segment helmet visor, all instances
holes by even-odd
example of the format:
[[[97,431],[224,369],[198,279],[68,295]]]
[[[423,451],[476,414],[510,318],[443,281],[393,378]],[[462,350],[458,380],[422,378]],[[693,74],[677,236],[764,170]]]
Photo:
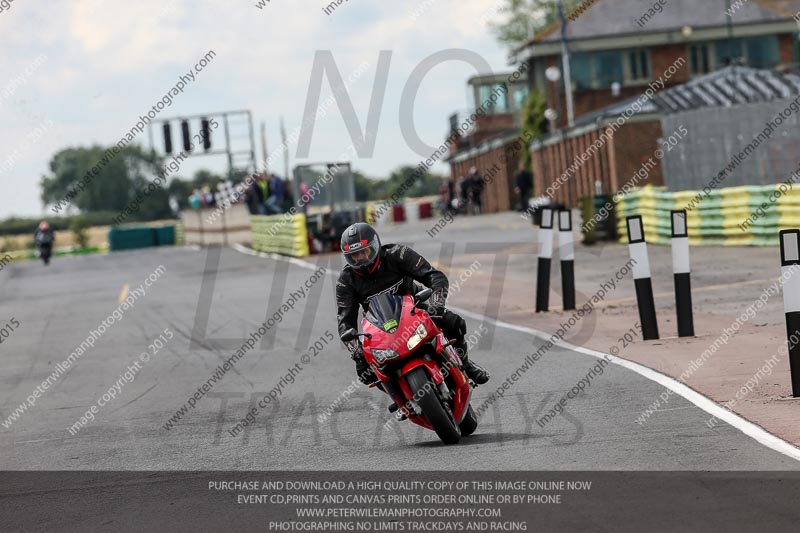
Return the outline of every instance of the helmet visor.
[[[345,259],[349,265],[355,268],[360,269],[370,266],[374,263],[378,256],[380,247],[378,239],[376,234],[371,241],[364,240],[348,243],[343,251]]]

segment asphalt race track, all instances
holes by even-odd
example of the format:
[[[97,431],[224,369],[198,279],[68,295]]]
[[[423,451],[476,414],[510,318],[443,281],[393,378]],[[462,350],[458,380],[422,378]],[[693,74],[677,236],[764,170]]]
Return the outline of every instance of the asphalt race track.
[[[435,435],[404,422],[388,424],[387,399],[377,391],[353,386],[354,367],[337,339],[333,293],[334,277],[330,273],[309,284],[315,264],[254,256],[229,248],[173,248],[54,260],[49,269],[37,263],[12,264],[0,276],[0,319],[16,318],[20,325],[0,346],[0,416],[6,419],[139,285],[163,264],[161,274],[109,328],[9,427],[0,428],[0,470],[486,470],[797,470],[798,462],[763,445],[724,423],[711,430],[705,423],[710,415],[682,398],[672,399],[670,408],[641,427],[634,420],[665,388],[621,366],[610,365],[554,419],[542,427],[536,422],[599,362],[596,358],[557,347],[552,349],[483,414],[476,434],[455,447],[443,447]],[[543,341],[527,333],[499,327],[473,350],[473,357],[491,369],[492,382],[474,391],[473,406],[479,406]],[[275,326],[194,401],[195,405],[167,429],[171,418],[276,310],[305,284],[311,285]],[[423,235],[421,227],[388,231],[384,240],[404,239],[435,262],[444,247]],[[481,242],[479,229],[447,230],[456,260],[468,242]],[[116,394],[76,431],[68,430],[111,389]],[[255,407],[254,423],[237,432],[232,429]],[[340,265],[338,256],[316,260],[332,272]],[[481,331],[489,322],[468,318],[470,332]],[[521,244],[533,242],[533,232],[509,235]],[[503,290],[531,290],[508,277]],[[141,361],[132,381],[121,378],[137,361]],[[261,410],[257,403],[272,391],[274,399]],[[341,405],[328,417],[323,413],[339,398]],[[162,333],[163,348],[149,347]],[[487,228],[486,243],[497,230]],[[317,340],[323,349],[308,351]]]

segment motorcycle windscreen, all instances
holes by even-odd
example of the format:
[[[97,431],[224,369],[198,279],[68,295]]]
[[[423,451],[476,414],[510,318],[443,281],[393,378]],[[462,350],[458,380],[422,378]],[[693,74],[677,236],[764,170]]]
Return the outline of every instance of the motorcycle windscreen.
[[[364,317],[371,323],[384,331],[391,333],[398,327],[402,311],[403,300],[402,296],[391,294],[379,294],[367,300],[368,310]]]

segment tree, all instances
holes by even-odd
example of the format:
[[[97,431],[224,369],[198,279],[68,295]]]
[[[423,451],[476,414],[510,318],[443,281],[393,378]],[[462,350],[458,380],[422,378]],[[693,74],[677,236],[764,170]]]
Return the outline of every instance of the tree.
[[[94,146],[90,148],[67,148],[57,153],[50,162],[51,176],[43,176],[41,181],[42,193],[41,198],[45,204],[57,203],[65,198],[70,191],[103,159],[104,147]],[[78,194],[73,200],[73,206],[82,211],[95,211],[104,209],[119,210],[125,207],[129,199],[130,181],[124,161],[124,155],[121,153],[106,163],[95,176],[91,177],[84,191]]]
[[[146,151],[136,145],[125,146],[110,158],[108,148],[96,145],[89,148],[65,148],[54,155],[49,166],[51,174],[41,177],[41,197],[44,203],[64,206],[63,202],[78,183],[84,182],[85,186],[71,201],[70,207],[83,213],[122,212],[145,190],[161,169],[163,159],[152,151]],[[168,200],[168,194],[163,188],[159,187],[141,198],[138,211],[126,217],[130,220],[150,220],[171,216]]]
[[[87,231],[90,225],[87,219],[84,215],[79,215],[74,217],[69,228],[73,233],[76,242],[79,248],[86,248],[88,244],[89,238]]]
[[[356,202],[389,200],[395,192],[402,189],[403,191],[402,197],[414,197],[429,196],[438,194],[443,176],[426,172],[411,181],[411,176],[417,171],[416,167],[408,166],[401,166],[390,174],[389,178],[381,179],[370,178],[358,171],[354,171]],[[409,187],[405,185],[413,180]]]
[[[371,199],[380,200],[390,199],[396,191],[402,190],[402,197],[418,197],[438,194],[439,187],[441,183],[442,176],[426,172],[421,175],[417,175],[413,180],[412,177],[417,171],[417,167],[407,166],[402,166],[390,174],[389,178],[384,180],[376,180],[373,186]]]
[[[355,199],[359,202],[364,202],[370,200],[374,180],[372,180],[360,172],[354,171],[353,172],[355,187]]]
[[[217,190],[217,185],[225,179],[222,176],[215,174],[210,171],[204,169],[200,169],[195,172],[192,182],[193,188],[201,188],[207,185],[213,190]]]
[[[522,155],[522,159],[528,169],[530,169],[531,163],[531,157],[527,142],[523,139],[533,139],[539,137],[547,132],[547,119],[545,118],[546,100],[544,94],[534,88],[529,94],[522,110],[522,131],[521,133],[524,147]]]
[[[148,175],[155,176],[159,168],[160,158],[153,152],[146,152],[136,145],[126,146],[110,159],[106,154],[107,148],[98,145],[87,148],[65,148],[54,155],[49,166],[52,175],[42,177],[40,184],[42,189],[41,198],[45,204],[56,204],[65,199],[68,193],[82,180],[89,180],[84,189],[73,200],[73,206],[83,212],[106,211],[118,211],[124,209],[135,196],[134,179]],[[98,170],[96,174],[88,175],[93,168]]]
[[[513,47],[519,46],[530,38],[530,29],[536,34],[551,24],[558,21],[558,3],[553,0],[504,0],[504,4],[497,12],[502,18],[498,21],[490,21],[488,25],[500,43]],[[579,6],[583,0],[563,0],[564,10],[566,15]]]
[[[176,200],[180,209],[183,210],[188,208],[188,199],[195,187],[191,181],[185,180],[179,177],[173,177],[168,186],[167,190],[170,197],[174,197]]]

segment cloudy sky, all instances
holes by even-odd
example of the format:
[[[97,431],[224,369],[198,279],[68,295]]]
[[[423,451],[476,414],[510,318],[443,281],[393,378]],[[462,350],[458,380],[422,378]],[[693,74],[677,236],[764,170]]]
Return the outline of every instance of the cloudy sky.
[[[0,30],[4,43],[0,53],[0,187],[4,192],[0,216],[44,214],[38,182],[53,154],[66,146],[113,145],[211,49],[217,55],[158,118],[249,108],[256,122],[256,137],[261,121],[266,123],[270,151],[279,145],[279,119],[283,115],[289,133],[301,123],[316,52],[329,49],[344,79],[361,70],[348,89],[361,127],[365,128],[380,50],[392,51],[387,84],[373,153],[351,158],[355,168],[373,176],[385,176],[401,164],[417,165],[423,158],[409,146],[400,130],[400,114],[413,114],[418,136],[429,145],[439,145],[446,134],[448,114],[471,105],[465,84],[476,68],[463,61],[446,61],[433,68],[420,85],[413,109],[400,109],[401,96],[412,72],[427,56],[449,49],[466,49],[478,54],[493,71],[509,70],[506,50],[497,44],[484,24],[497,8],[496,0],[414,0],[402,1],[348,0],[328,15],[322,9],[331,2],[300,0],[269,0],[262,10],[255,6],[260,0],[237,0],[229,2],[159,0],[15,0],[0,13]],[[339,109],[332,105],[326,115],[316,121],[308,158],[297,159],[296,146],[291,149],[291,163],[335,160],[353,144]],[[225,157],[197,157],[184,164],[179,174],[189,178],[197,168],[225,171]],[[322,85],[321,103],[332,93],[326,79]],[[150,146],[146,129],[135,141]],[[282,172],[282,156],[275,166]],[[434,170],[448,172],[442,164]]]

